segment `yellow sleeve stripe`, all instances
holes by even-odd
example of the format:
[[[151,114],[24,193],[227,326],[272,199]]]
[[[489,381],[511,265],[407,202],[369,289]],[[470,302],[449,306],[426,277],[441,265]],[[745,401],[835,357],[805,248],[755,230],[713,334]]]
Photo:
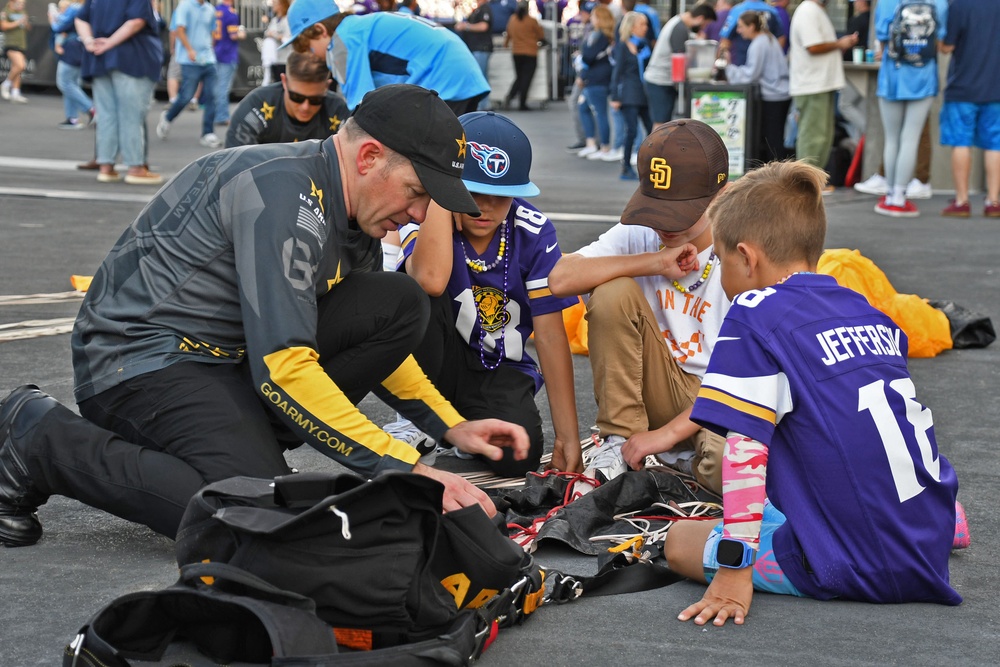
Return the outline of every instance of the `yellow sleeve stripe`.
[[[717,402],[733,409],[769,422],[773,425],[776,421],[776,416],[775,411],[734,397],[718,390],[702,386],[698,393],[698,398],[703,398]]]
[[[382,385],[396,397],[409,400],[414,399],[421,401],[428,406],[450,429],[465,420],[451,404],[440,393],[426,376],[414,358],[410,354],[394,372],[383,381]]]
[[[544,288],[542,289],[532,290],[528,291],[528,295],[529,299],[535,299],[553,295],[549,288]]]
[[[415,230],[407,234],[407,236],[402,240],[401,247],[401,251],[411,247],[415,242],[419,234],[419,231]]]
[[[266,355],[263,360],[269,371],[273,392],[266,396],[268,402],[276,406],[320,443],[338,450],[345,457],[350,456],[333,432],[343,434],[376,454],[413,464],[419,460],[419,453],[406,443],[393,438],[366,418],[350,401],[318,364],[318,352],[308,347],[292,347]],[[273,395],[282,393],[301,410],[275,399]]]

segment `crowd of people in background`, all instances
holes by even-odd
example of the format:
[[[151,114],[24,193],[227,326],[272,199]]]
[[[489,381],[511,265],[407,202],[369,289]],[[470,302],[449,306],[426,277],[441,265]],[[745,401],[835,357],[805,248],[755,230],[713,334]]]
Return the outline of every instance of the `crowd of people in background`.
[[[550,100],[539,97],[535,80],[541,47],[559,46],[558,71],[546,73],[556,80],[569,108],[574,141],[566,148],[581,158],[617,164],[620,179],[635,180],[635,153],[643,137],[656,127],[686,113],[686,101],[678,88],[672,59],[690,39],[716,40],[720,81],[758,86],[759,108],[751,134],[758,139],[747,166],[793,157],[827,170],[832,175],[825,192],[853,183],[858,191],[879,196],[875,212],[896,218],[920,215],[913,200],[930,197],[931,108],[939,97],[937,50],[952,54],[940,123],[942,144],[953,147],[952,167],[957,197],[942,213],[956,218],[970,215],[968,191],[973,147],[985,150],[987,192],[984,215],[1000,216],[1000,165],[994,78],[996,51],[985,46],[996,20],[994,4],[954,12],[948,0],[916,3],[922,13],[934,9],[931,44],[920,61],[902,60],[888,47],[911,0],[850,0],[845,24],[836,29],[824,0],[703,0],[684,4],[678,14],[640,0],[472,0],[455,5],[454,22],[440,20],[464,43],[478,69],[479,85],[460,84],[463,91],[475,88],[476,108],[529,110]],[[156,185],[163,180],[148,170],[147,102],[121,103],[122,85],[165,79],[168,103],[155,126],[155,134],[166,141],[173,121],[185,108],[204,111],[198,141],[208,149],[220,147],[230,121],[232,87],[238,73],[240,42],[248,37],[234,0],[179,0],[167,17],[159,14],[160,0],[127,2],[127,21],[142,21],[114,37],[78,30],[91,10],[84,0],[63,0],[49,6],[50,45],[57,58],[56,82],[65,103],[60,129],[84,129],[102,117],[110,130],[98,134],[94,167],[102,183],[120,180],[111,163],[121,159],[129,169],[125,182]],[[876,100],[884,139],[883,164],[862,166],[871,176],[845,181],[845,164],[864,130],[841,115],[838,105],[846,83],[844,65],[859,49],[880,63]],[[0,12],[3,49],[9,65],[0,96],[13,103],[27,104],[21,85],[33,22],[23,0],[8,0]],[[290,49],[289,0],[268,0],[260,42],[262,86],[281,83]],[[452,85],[464,57],[441,68],[429,64],[421,81],[380,72],[368,84],[353,85],[369,71],[356,56],[339,78],[329,51],[326,55],[333,83],[353,106],[370,87],[396,79],[440,87],[439,69],[449,70],[445,83]],[[409,16],[427,13],[416,0],[366,0],[340,10],[333,0],[297,0],[300,4],[321,5],[343,17],[393,13]],[[371,17],[371,23],[353,22],[334,42],[339,48],[378,50],[377,35],[401,33],[405,28]],[[511,84],[486,95],[494,49],[510,47]],[[556,45],[541,25],[552,19],[565,26]],[[419,44],[408,55],[392,54],[414,68]],[[439,40],[441,33],[428,32],[406,38]],[[127,94],[146,95],[146,83]],[[441,9],[427,0],[431,13]],[[137,144],[126,152],[118,145]]]

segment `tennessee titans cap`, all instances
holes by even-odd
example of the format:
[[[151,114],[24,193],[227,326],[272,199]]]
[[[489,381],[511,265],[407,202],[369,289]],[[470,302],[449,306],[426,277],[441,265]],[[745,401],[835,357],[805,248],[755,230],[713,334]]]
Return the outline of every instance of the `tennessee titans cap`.
[[[458,117],[465,131],[468,155],[466,160],[462,178],[469,192],[506,197],[534,197],[541,191],[529,178],[532,156],[531,146],[526,134],[507,117],[488,111],[468,113]]]
[[[714,129],[699,120],[679,119],[660,126],[650,133],[639,148],[637,162],[639,185],[622,214],[621,224],[641,225],[668,232],[679,232],[689,228],[699,221],[712,200],[728,181],[729,163],[728,151],[722,139]]]
[[[304,30],[313,25],[341,12],[333,0],[293,0],[288,10],[286,19],[290,33],[290,37],[280,45],[278,49],[288,47]]]
[[[467,155],[468,145],[463,127],[449,106],[439,98],[437,92],[411,84],[390,84],[368,92],[352,114],[354,121],[369,135],[386,146],[409,159],[417,176],[431,198],[446,210],[478,216],[480,212],[462,179],[463,170],[468,163]]]

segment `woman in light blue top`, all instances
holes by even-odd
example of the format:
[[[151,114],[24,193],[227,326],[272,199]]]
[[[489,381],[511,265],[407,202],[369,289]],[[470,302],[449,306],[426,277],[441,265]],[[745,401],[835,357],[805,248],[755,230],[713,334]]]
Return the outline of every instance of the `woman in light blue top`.
[[[885,176],[888,184],[888,194],[880,199],[875,208],[876,213],[893,217],[915,217],[920,214],[915,205],[905,197],[906,187],[913,175],[921,132],[939,88],[935,41],[940,41],[945,35],[948,11],[948,0],[914,3],[904,0],[882,0],[875,7],[875,32],[882,56],[876,90],[883,127]],[[913,18],[900,20],[899,24],[912,33],[907,39],[907,47],[912,51],[910,55],[898,52],[906,49],[890,48],[893,37],[893,23],[900,5],[904,14],[912,14]],[[923,12],[931,4],[936,11],[933,15]],[[925,57],[919,56],[921,44],[926,45]]]
[[[749,42],[745,63],[741,65],[728,64],[726,68],[727,81],[734,84],[758,83],[760,87],[761,106],[758,123],[759,139],[755,159],[761,162],[784,159],[786,155],[784,144],[784,127],[790,104],[788,62],[780,44],[769,31],[766,17],[761,12],[747,11],[740,14],[735,30]]]

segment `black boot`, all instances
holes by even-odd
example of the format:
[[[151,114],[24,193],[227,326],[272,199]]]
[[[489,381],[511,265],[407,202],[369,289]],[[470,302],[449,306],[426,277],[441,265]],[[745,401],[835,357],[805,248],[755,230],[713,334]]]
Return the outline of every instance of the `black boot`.
[[[25,455],[14,442],[18,435],[22,435],[46,413],[60,403],[33,385],[25,385],[14,390],[0,404],[0,543],[7,547],[28,546],[37,542],[42,534],[42,526],[36,514],[37,507],[47,501],[47,496],[39,491],[35,486],[25,464]],[[19,427],[15,429],[14,420],[20,421]]]

